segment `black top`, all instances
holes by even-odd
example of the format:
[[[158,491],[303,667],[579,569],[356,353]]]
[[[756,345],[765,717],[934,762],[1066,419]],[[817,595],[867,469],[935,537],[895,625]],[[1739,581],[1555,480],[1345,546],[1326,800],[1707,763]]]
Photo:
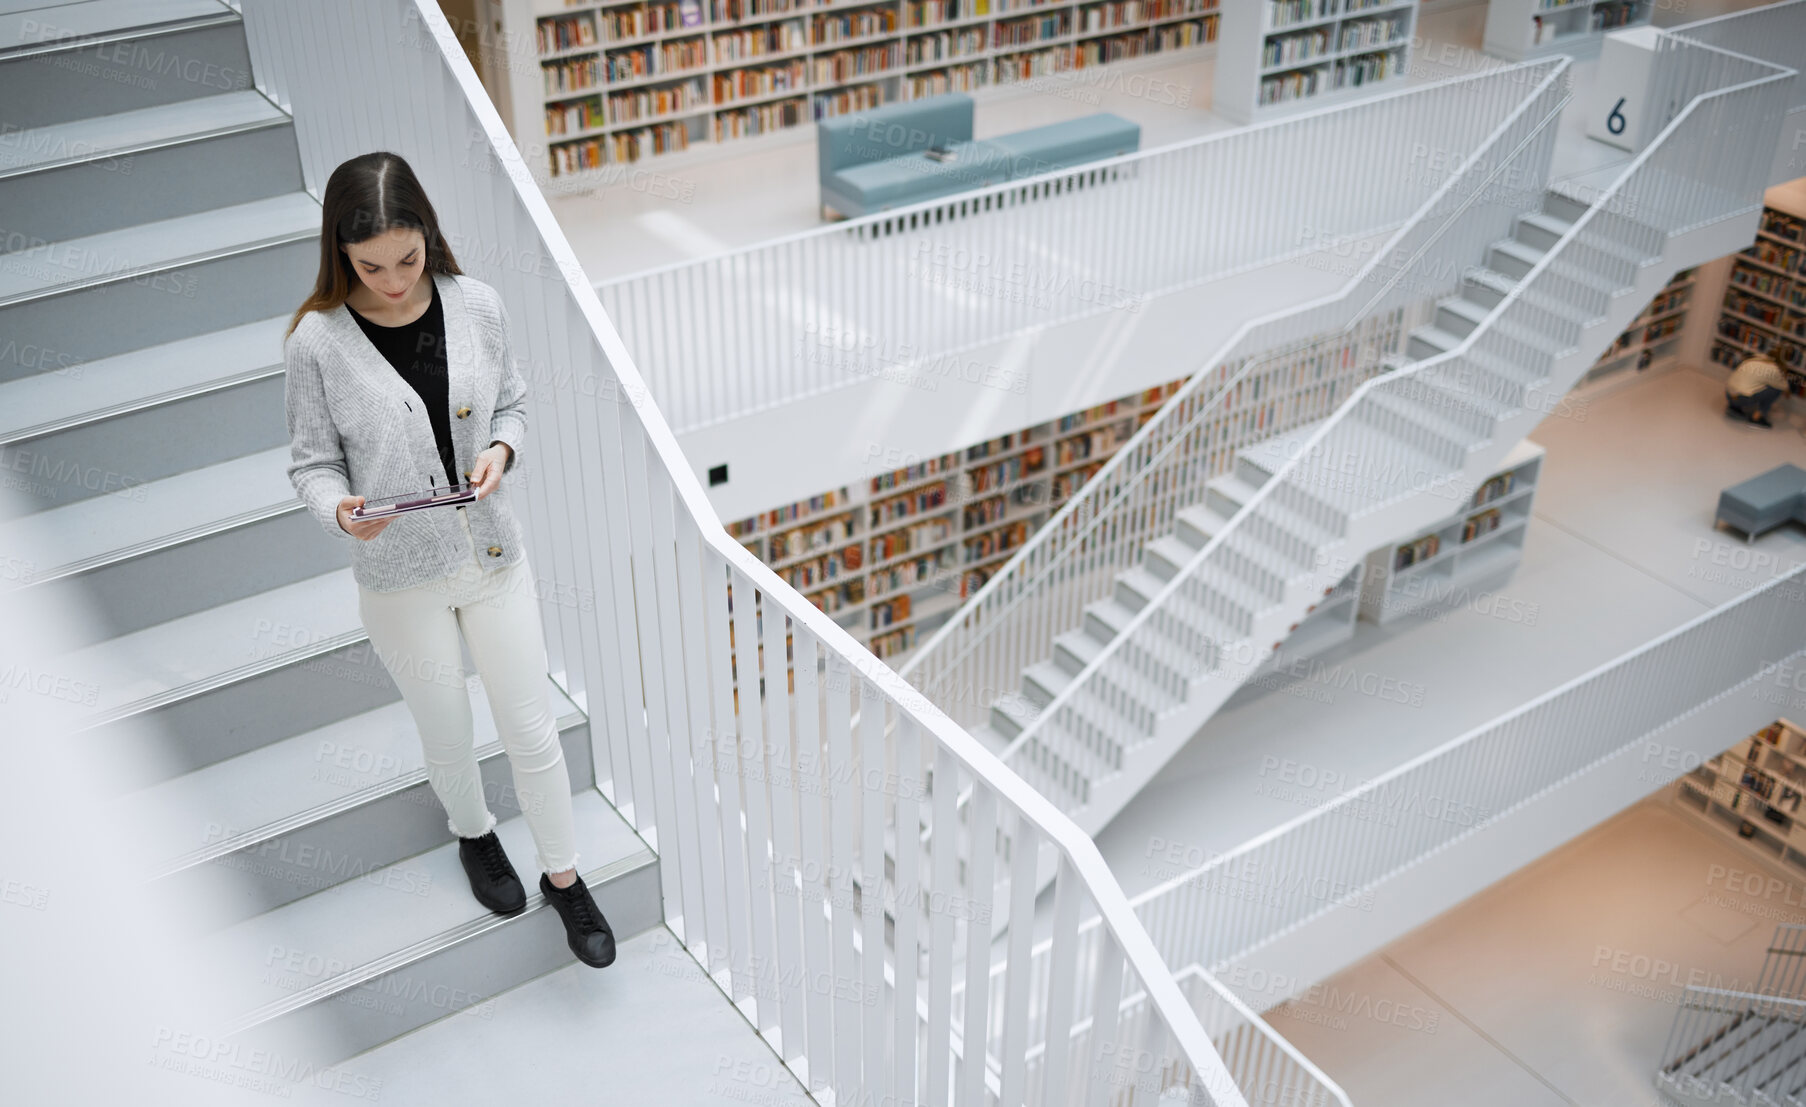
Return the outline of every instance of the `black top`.
[[[428,414],[442,463],[444,484],[452,483],[452,474],[458,473],[452,441],[449,412],[449,386],[442,304],[431,274],[426,274],[432,290],[428,309],[414,322],[392,327],[373,323],[346,304],[347,308],[372,343],[416,394]]]

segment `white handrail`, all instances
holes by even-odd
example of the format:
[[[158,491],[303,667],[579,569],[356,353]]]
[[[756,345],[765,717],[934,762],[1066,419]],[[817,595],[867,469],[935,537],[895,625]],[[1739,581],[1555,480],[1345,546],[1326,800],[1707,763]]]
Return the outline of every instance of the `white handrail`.
[[[408,156],[433,198],[461,259],[496,284],[509,308],[513,341],[533,380],[554,373],[556,403],[528,390],[538,441],[551,464],[523,455],[527,520],[535,566],[559,587],[543,598],[552,661],[587,712],[616,805],[659,852],[667,923],[810,1086],[838,1095],[915,1096],[918,1055],[928,1076],[920,1095],[977,1104],[985,1097],[983,1065],[957,1065],[949,995],[961,934],[968,953],[988,947],[989,931],[944,908],[933,913],[933,938],[895,958],[871,914],[848,903],[798,914],[785,888],[853,892],[849,868],[817,880],[788,867],[787,848],[814,862],[878,863],[889,819],[908,826],[924,803],[948,807],[961,777],[982,783],[983,815],[1058,850],[1062,872],[1055,888],[1070,943],[1083,904],[1099,910],[1112,939],[1084,977],[1071,965],[1049,967],[1033,1012],[1026,1005],[1029,965],[1006,981],[1017,1036],[1037,1017],[1049,1028],[1049,1055],[1041,1072],[1007,1069],[1001,1092],[1016,1104],[1064,1086],[1069,1027],[1098,1002],[1113,1010],[1125,984],[1150,996],[1155,1018],[1133,1027],[1098,1024],[1076,1064],[1095,1078],[1117,1049],[1176,1052],[1166,1068],[1204,1102],[1237,1107],[1245,1103],[1090,838],[909,685],[727,535],[437,5],[429,0],[330,0],[301,11],[281,0],[243,0],[244,22],[259,88],[294,116],[305,181],[316,196],[337,163],[373,148]],[[988,843],[965,856],[951,836],[919,881],[899,875],[887,894],[953,897],[982,908],[996,896]],[[798,798],[808,775],[758,751],[741,761],[741,740],[790,734],[826,745],[824,796]],[[837,990],[824,997],[796,978],[781,978],[771,996],[742,972],[796,967],[791,956],[822,966]],[[919,739],[937,768],[943,791],[924,796],[883,769],[907,770]],[[881,1001],[836,1018],[842,987],[878,987]],[[988,978],[986,961],[965,957],[970,1012]],[[895,738],[849,720],[853,696],[873,721],[893,713]],[[698,734],[729,737],[726,768],[693,745]],[[591,596],[597,613],[559,601],[568,589]],[[927,1034],[917,1028],[915,995],[930,1005]],[[852,771],[851,789],[831,774]]]

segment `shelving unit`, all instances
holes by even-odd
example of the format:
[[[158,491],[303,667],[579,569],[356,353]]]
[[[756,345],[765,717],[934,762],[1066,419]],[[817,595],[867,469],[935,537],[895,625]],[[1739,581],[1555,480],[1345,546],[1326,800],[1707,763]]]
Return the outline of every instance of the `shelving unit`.
[[[1309,660],[1353,638],[1357,630],[1365,562],[1356,565],[1306,616],[1289,635],[1276,653],[1253,672],[1226,702],[1225,707],[1235,706],[1264,695],[1287,682],[1289,670],[1295,673],[1300,662]]]
[[[1675,795],[1677,809],[1691,813],[1765,860],[1780,862],[1797,873],[1806,871],[1806,829],[1799,814],[1802,795],[1806,795],[1806,730],[1782,718],[1678,779]]]
[[[1606,33],[1649,23],[1653,0],[1489,0],[1483,43],[1485,52],[1517,61],[1560,53],[1586,57],[1596,54]]]
[[[600,179],[605,166],[636,162],[795,127],[818,119],[949,91],[973,91],[1215,42],[1218,0],[582,0],[506,0],[505,19],[511,39],[537,45],[536,62],[510,66],[515,138],[525,151],[546,147],[544,157],[528,156],[537,178],[575,188]]]
[[[1784,369],[1793,395],[1806,395],[1806,282],[1806,214],[1775,208],[1772,204],[1765,207],[1756,242],[1734,257],[1710,356],[1715,363],[1732,369],[1747,357],[1760,353],[1769,355]]]
[[[878,655],[893,661],[944,622],[1183,384],[1178,380],[871,478],[729,524],[730,533]]]
[[[1630,369],[1642,371],[1660,364],[1665,366],[1678,356],[1688,309],[1691,305],[1695,285],[1693,268],[1679,272],[1599,358],[1583,379],[1583,384]]]
[[[1365,561],[1361,616],[1382,626],[1400,617],[1466,601],[1509,576],[1521,558],[1544,449],[1525,439],[1507,456],[1499,471],[1482,483],[1463,508],[1425,532],[1372,552]]]
[[[1223,6],[1221,38],[1214,82],[1213,111],[1239,122],[1248,123],[1391,87],[1405,76],[1416,22],[1417,0],[1240,0]]]

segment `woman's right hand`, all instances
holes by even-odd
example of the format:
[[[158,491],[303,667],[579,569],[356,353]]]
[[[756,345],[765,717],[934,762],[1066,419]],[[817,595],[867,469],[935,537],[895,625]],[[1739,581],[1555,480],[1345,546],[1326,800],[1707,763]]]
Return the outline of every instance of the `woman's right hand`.
[[[337,518],[341,529],[356,538],[366,541],[373,539],[393,521],[393,517],[368,520],[358,520],[350,515],[351,509],[362,505],[366,501],[364,496],[347,496],[341,499],[337,509]]]

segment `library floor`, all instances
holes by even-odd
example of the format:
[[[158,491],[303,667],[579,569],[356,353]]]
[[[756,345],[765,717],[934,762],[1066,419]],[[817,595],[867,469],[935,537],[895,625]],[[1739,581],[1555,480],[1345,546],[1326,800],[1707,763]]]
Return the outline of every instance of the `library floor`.
[[[1685,985],[1745,989],[1755,981],[1776,924],[1806,922],[1806,888],[1797,886],[1753,896],[1726,873],[1759,868],[1733,842],[1668,804],[1666,790],[1617,816],[1332,978],[1298,1001],[1267,1012],[1268,1021],[1342,1086],[1356,1107],[1441,1107],[1654,1107],[1663,1103],[1650,1083]]]

